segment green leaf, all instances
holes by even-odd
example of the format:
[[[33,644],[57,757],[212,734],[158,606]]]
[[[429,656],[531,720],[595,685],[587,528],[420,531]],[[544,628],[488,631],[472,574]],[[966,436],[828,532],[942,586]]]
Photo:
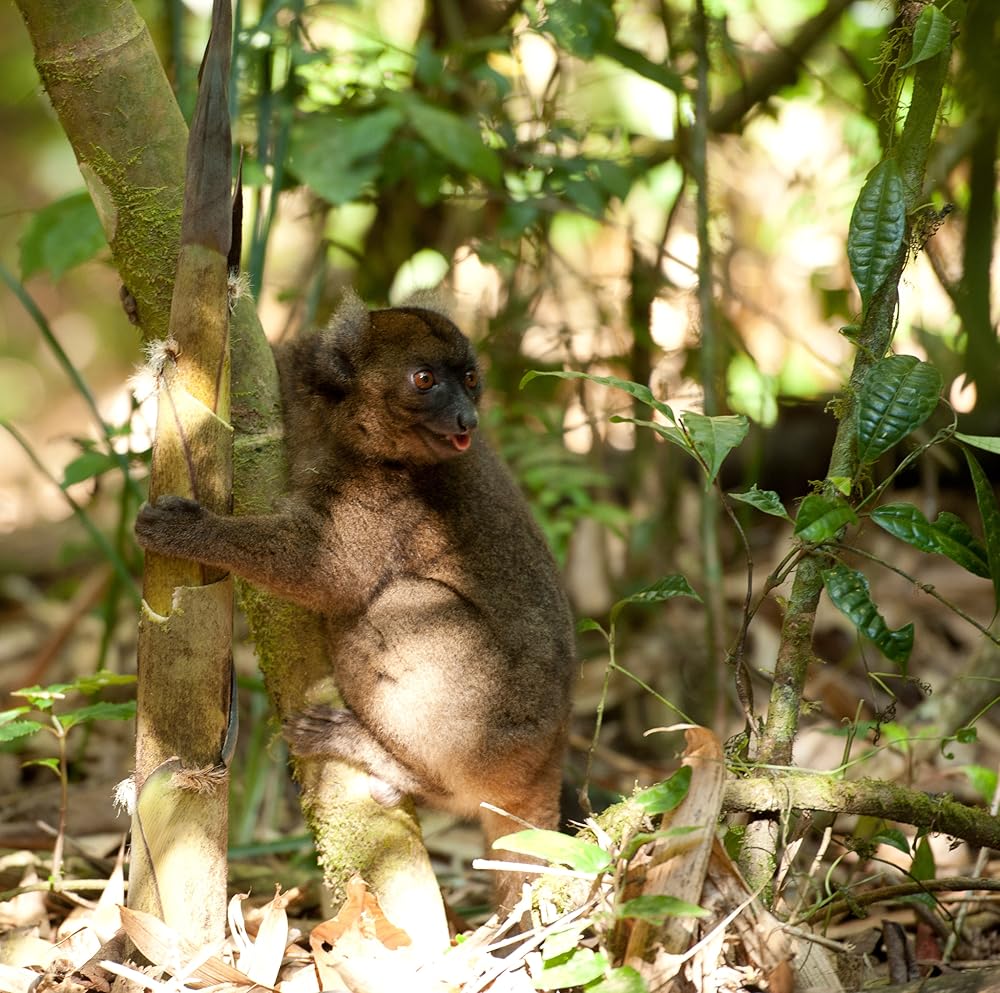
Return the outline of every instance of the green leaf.
[[[846,497],[850,496],[853,482],[851,478],[846,476],[835,476],[827,476],[827,481],[837,489],[840,493]]]
[[[614,15],[611,5],[604,0],[549,0],[544,5],[544,16],[539,25],[540,29],[549,34],[559,47],[587,61],[614,39],[616,28]]]
[[[849,227],[847,252],[852,274],[858,286],[864,310],[886,281],[898,259],[898,254],[903,245],[906,232],[906,213],[903,183],[896,160],[889,158],[880,163],[870,172],[855,204]]]
[[[64,489],[76,483],[96,477],[110,470],[118,468],[119,464],[117,457],[113,454],[97,451],[88,451],[73,459],[64,469],[62,481],[60,485]]]
[[[967,765],[960,768],[968,778],[973,787],[987,805],[992,803],[997,790],[998,780],[998,773],[996,769],[978,765]]]
[[[862,463],[872,463],[926,420],[936,408],[942,384],[940,374],[936,368],[909,355],[892,355],[881,360],[871,369],[858,398],[857,417],[858,456]]]
[[[32,708],[27,706],[20,706],[4,711],[0,711],[0,726],[4,725],[26,713],[30,712]]]
[[[682,422],[689,433],[695,449],[708,468],[707,489],[713,482],[723,462],[730,452],[744,440],[748,431],[748,418],[743,415],[720,415],[711,417],[688,411],[682,415]]]
[[[662,924],[667,917],[678,916],[705,916],[709,913],[701,907],[668,895],[644,895],[623,902],[615,907],[615,916],[621,918],[638,918],[657,925]]]
[[[551,863],[566,865],[579,872],[594,874],[604,871],[611,863],[611,856],[596,844],[550,830],[528,829],[504,836],[494,841],[492,847],[539,858]]]
[[[547,935],[541,949],[542,960],[546,961],[567,956],[574,951],[579,943],[581,935],[590,925],[590,921],[584,920],[574,923],[565,929],[553,932]]]
[[[936,866],[933,851],[929,842],[928,836],[924,835],[917,843],[910,870],[912,876],[919,881],[934,879],[936,874]]]
[[[972,478],[982,524],[990,573],[994,587],[996,609],[1000,611],[1000,513],[995,492],[990,481],[976,458],[968,448],[962,447]]]
[[[402,104],[410,123],[427,145],[444,159],[463,170],[497,187],[502,182],[502,163],[497,153],[485,143],[478,127],[454,113],[423,102],[409,94]]]
[[[577,622],[576,629],[577,633],[584,633],[592,631],[598,631],[606,638],[609,636],[601,625],[595,620],[591,618],[582,618]]]
[[[93,204],[87,192],[80,192],[63,198],[36,212],[20,241],[20,263],[22,280],[38,272],[47,271],[57,280],[68,270],[94,257],[107,243]]]
[[[741,493],[731,493],[727,494],[730,498],[749,505],[764,513],[783,518],[792,521],[778,494],[772,490],[759,490],[755,483],[749,491]]]
[[[42,729],[44,725],[32,720],[19,720],[3,723],[0,727],[0,743],[10,742],[34,733]]]
[[[864,575],[839,563],[822,573],[825,588],[835,606],[851,620],[859,632],[874,642],[887,657],[900,664],[903,670],[912,650],[914,630],[912,622],[896,630],[889,629],[871,599],[869,583]]]
[[[614,969],[604,977],[586,986],[586,993],[648,993],[648,987],[638,972],[630,966],[623,966]]]
[[[610,620],[613,625],[622,609],[631,604],[656,604],[680,596],[685,596],[693,598],[701,602],[701,598],[683,575],[674,574],[663,578],[619,601],[612,608],[610,614]]]
[[[551,964],[547,963],[539,975],[533,977],[533,984],[538,991],[559,990],[584,985],[603,975],[608,966],[608,961],[604,953],[596,953],[588,948],[577,948],[561,961],[557,960]]]
[[[667,780],[636,793],[633,799],[647,814],[652,815],[661,814],[674,809],[684,798],[688,792],[692,777],[692,770],[690,766],[683,766],[670,776]]]
[[[928,553],[942,554],[977,576],[989,579],[990,573],[986,550],[963,521],[955,515],[948,512],[941,512],[933,523],[929,522],[918,508],[910,504],[901,503],[884,505],[871,512],[871,518],[877,525],[901,540]]]
[[[650,843],[661,839],[678,838],[698,832],[702,832],[704,828],[697,825],[692,826],[673,827],[651,832],[640,832],[630,837],[628,843],[622,851],[621,856],[626,860],[631,859],[639,849]],[[677,854],[681,854],[681,848],[677,848]]]
[[[955,440],[960,441],[966,444],[994,454],[1000,454],[1000,437],[970,435],[956,432],[953,436]]]
[[[40,766],[51,769],[56,775],[60,775],[60,767],[58,759],[54,757],[46,757],[44,758],[38,758],[29,760],[23,763],[23,767],[36,766]]]
[[[622,44],[614,39],[601,44],[600,53],[638,74],[659,84],[667,89],[680,94],[684,92],[684,84],[680,75],[663,63],[654,62],[637,50]]]
[[[679,428],[647,420],[620,415],[612,415],[609,420],[613,423],[629,423],[652,430],[665,440],[675,445],[697,460],[697,456],[693,447],[685,435]]]
[[[911,850],[910,845],[906,837],[899,829],[893,828],[884,828],[871,838],[872,844],[885,844],[894,848],[907,855],[911,855]]]
[[[58,720],[66,730],[80,724],[91,722],[97,720],[129,720],[135,717],[136,709],[136,701],[128,701],[120,703],[104,702],[98,702],[79,709],[58,715]]]
[[[924,7],[917,19],[913,32],[911,57],[900,68],[905,69],[938,55],[948,46],[951,36],[951,20],[937,7],[932,3]]]
[[[599,376],[572,370],[528,370],[520,381],[519,388],[523,389],[526,384],[536,378],[545,376],[570,380],[585,380],[624,391],[644,404],[656,410],[673,424],[677,423],[672,409],[666,404],[656,399],[652,392],[647,386],[610,376]]]
[[[356,200],[382,171],[381,152],[403,121],[403,114],[396,108],[384,107],[362,116],[353,117],[325,114],[313,114],[292,125],[288,159],[290,170],[319,196],[334,206]]]
[[[842,527],[848,524],[856,524],[858,519],[853,509],[843,499],[815,494],[810,494],[801,502],[795,522],[794,535],[811,544],[820,544],[834,539]]]

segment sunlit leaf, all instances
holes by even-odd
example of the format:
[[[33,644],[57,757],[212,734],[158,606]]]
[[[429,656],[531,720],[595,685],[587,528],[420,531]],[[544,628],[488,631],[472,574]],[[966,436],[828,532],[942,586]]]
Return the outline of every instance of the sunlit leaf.
[[[988,578],[990,574],[986,550],[963,521],[955,515],[948,512],[941,512],[933,523],[929,522],[918,508],[910,504],[886,504],[870,513],[872,520],[882,528],[905,542],[926,552],[944,555],[977,576]]]
[[[872,368],[859,395],[857,411],[858,458],[864,463],[872,463],[926,420],[936,408],[942,384],[940,374],[936,368],[910,355],[893,355],[883,359]]]
[[[1000,611],[1000,510],[994,489],[978,460],[968,448],[963,447],[963,452],[966,458],[972,478],[982,524],[990,573],[994,587],[996,609]]]
[[[865,310],[873,296],[885,283],[897,260],[906,232],[906,213],[903,183],[896,160],[890,158],[881,162],[870,172],[855,204],[849,227],[847,252],[852,274],[858,286]]]
[[[610,619],[613,624],[620,613],[626,606],[634,604],[656,604],[680,596],[690,597],[701,602],[701,598],[683,575],[675,574],[663,578],[615,603],[610,612]]]
[[[648,993],[648,987],[638,972],[630,966],[623,966],[614,969],[604,977],[586,986],[586,993]]]
[[[998,783],[998,774],[997,769],[979,765],[967,765],[960,768],[968,778],[971,784],[984,802],[988,805],[992,803],[996,794]]]
[[[586,920],[576,922],[569,927],[562,930],[556,931],[547,935],[541,949],[541,953],[543,961],[559,958],[573,952],[579,943],[582,934],[591,923]]]
[[[63,198],[41,209],[34,214],[20,242],[20,264],[22,280],[38,272],[47,271],[56,280],[68,270],[94,257],[107,243],[96,211],[89,195],[84,191]]]
[[[876,644],[884,654],[904,668],[912,650],[914,631],[912,622],[895,631],[888,627],[871,598],[868,579],[862,574],[839,563],[823,572],[824,585],[833,604],[851,620],[859,632]]]
[[[551,830],[529,829],[504,836],[494,841],[493,848],[500,849],[536,857],[551,863],[566,865],[579,872],[596,874],[607,868],[611,862],[611,856],[596,844]]]
[[[609,964],[606,956],[602,953],[596,953],[588,948],[576,948],[571,953],[551,963],[546,963],[540,974],[533,977],[533,985],[539,991],[566,989],[584,985],[603,975]]]
[[[683,766],[670,776],[667,780],[636,793],[633,799],[649,815],[661,814],[674,809],[684,798],[688,792],[692,777],[692,770],[690,766]]]
[[[706,485],[710,485],[714,480],[723,462],[730,452],[744,440],[748,431],[748,419],[743,415],[728,415],[708,416],[687,410],[682,416],[682,422],[689,433],[694,447],[707,467],[708,472]]]
[[[818,494],[810,494],[802,501],[796,518],[794,532],[796,536],[811,544],[820,544],[834,539],[844,525],[857,523],[857,516],[853,509],[843,500]]]
[[[772,490],[759,490],[755,483],[749,491],[741,493],[727,493],[730,498],[749,505],[764,513],[783,518],[790,521],[791,519],[778,494]]]
[[[915,23],[912,39],[912,55],[900,68],[905,69],[938,55],[949,45],[951,34],[951,20],[932,2],[922,9]]]

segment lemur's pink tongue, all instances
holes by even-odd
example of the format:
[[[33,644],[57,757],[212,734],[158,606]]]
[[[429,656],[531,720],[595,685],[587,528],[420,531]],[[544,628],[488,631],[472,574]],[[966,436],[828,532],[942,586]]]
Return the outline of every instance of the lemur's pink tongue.
[[[449,440],[457,451],[462,452],[466,451],[471,446],[471,433],[465,432],[448,436]]]

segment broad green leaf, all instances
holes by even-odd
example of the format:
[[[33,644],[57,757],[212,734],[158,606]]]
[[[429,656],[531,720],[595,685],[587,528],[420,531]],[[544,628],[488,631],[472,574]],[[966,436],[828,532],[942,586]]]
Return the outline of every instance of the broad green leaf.
[[[741,493],[727,493],[730,498],[749,505],[764,513],[792,521],[778,494],[772,490],[759,490],[755,483],[749,491]]]
[[[119,463],[115,455],[99,451],[87,451],[74,459],[65,467],[61,484],[62,488],[93,478],[118,467]]]
[[[135,717],[136,709],[136,701],[116,702],[98,702],[57,716],[62,726],[67,730],[77,725],[97,720],[129,720]]]
[[[485,143],[478,127],[456,114],[428,104],[411,96],[402,103],[409,122],[428,146],[444,159],[463,170],[486,181],[495,186],[500,184],[502,179],[502,165],[499,155]]]
[[[911,854],[911,850],[909,842],[905,835],[899,829],[893,828],[884,828],[871,838],[872,844],[885,844],[894,848],[907,855]]]
[[[606,869],[611,863],[611,856],[596,844],[550,830],[528,829],[503,836],[495,841],[491,847],[536,857],[552,863],[567,865],[576,871],[596,874]]]
[[[613,39],[601,45],[600,53],[642,76],[655,82],[676,93],[685,93],[683,78],[664,63],[652,61],[640,52]]]
[[[827,481],[837,489],[845,497],[850,496],[852,488],[853,481],[850,477],[844,476],[828,476]]]
[[[896,262],[906,234],[906,213],[903,183],[896,160],[890,158],[881,162],[870,172],[855,204],[849,227],[847,252],[853,277],[858,285],[864,310],[886,281]]]
[[[933,852],[926,834],[917,842],[910,870],[912,876],[919,881],[934,879],[936,874],[936,866]]]
[[[592,631],[596,631],[601,633],[605,638],[609,637],[607,633],[601,625],[595,620],[591,618],[582,618],[577,622],[576,629],[577,633],[584,633]]]
[[[30,712],[32,708],[27,706],[21,706],[0,712],[0,726],[4,725],[26,713]]]
[[[680,596],[685,596],[693,598],[701,602],[701,598],[683,575],[674,574],[663,578],[648,586],[615,603],[610,612],[610,618],[612,625],[623,608],[632,604],[656,604]]]
[[[540,20],[539,29],[550,35],[559,47],[585,60],[589,60],[602,48],[614,39],[616,27],[614,14],[611,5],[604,0],[549,0],[544,5],[544,18]]]
[[[727,455],[744,440],[748,431],[748,419],[743,415],[728,415],[708,416],[689,411],[682,414],[682,422],[689,433],[694,447],[708,468],[708,477],[706,481],[706,488],[710,487]]]
[[[948,46],[951,36],[951,21],[938,7],[931,3],[922,9],[914,27],[912,39],[912,55],[900,68],[905,69],[938,55]]]
[[[573,952],[579,943],[582,933],[589,927],[591,922],[587,920],[577,922],[566,928],[547,935],[541,949],[541,953],[543,961],[559,958]]]
[[[0,725],[0,743],[10,742],[34,733],[42,729],[44,725],[32,720],[15,720]]]
[[[624,966],[613,969],[610,973],[585,987],[586,993],[648,993],[648,987],[638,972],[630,966]]]
[[[996,793],[998,782],[998,774],[997,769],[978,765],[966,765],[961,768],[968,778],[973,787],[987,805],[992,803]]]
[[[838,498],[814,494],[810,494],[801,502],[795,522],[794,535],[811,544],[820,544],[834,539],[844,525],[857,523],[858,518],[853,509],[844,501]]]
[[[966,444],[994,454],[1000,454],[1000,437],[970,435],[956,432],[953,436],[955,440],[963,442]]]
[[[963,521],[955,515],[948,512],[941,512],[933,523],[929,522],[918,508],[910,504],[886,504],[870,513],[872,520],[886,531],[905,542],[926,552],[944,555],[975,575],[989,579],[990,573],[986,550]]]
[[[669,406],[656,398],[648,387],[637,383],[610,376],[599,376],[572,370],[529,370],[523,376],[519,385],[521,389],[532,380],[539,377],[551,377],[569,380],[585,380],[621,390],[648,406],[658,411],[672,423],[676,424],[675,415]]]
[[[615,907],[615,916],[621,918],[638,918],[654,924],[661,924],[669,916],[705,916],[709,913],[699,906],[668,895],[644,895],[623,902]]]
[[[533,977],[533,984],[538,991],[559,990],[585,985],[603,975],[609,964],[606,956],[602,953],[596,953],[588,948],[576,948],[561,961],[557,960],[551,963],[546,963],[540,974]]]
[[[876,644],[887,657],[896,662],[905,670],[905,665],[912,651],[914,630],[912,622],[895,631],[889,628],[871,599],[869,583],[864,575],[841,564],[837,564],[831,568],[823,571],[824,586],[834,605],[851,620],[859,632]]]
[[[20,258],[21,278],[25,279],[40,271],[47,271],[56,280],[68,270],[94,257],[107,243],[97,214],[89,195],[84,191],[60,199],[35,213],[20,241]]]
[[[312,114],[292,126],[288,159],[290,170],[319,196],[331,204],[337,205],[356,200],[377,177],[383,168],[380,153],[403,121],[403,114],[392,107],[378,109],[357,118],[326,114]]]
[[[670,776],[667,780],[636,793],[633,799],[649,815],[661,814],[674,809],[684,798],[688,792],[692,777],[692,770],[690,766],[683,766]]]
[[[983,470],[978,460],[968,448],[962,447],[968,464],[973,483],[981,518],[990,572],[994,587],[996,609],[1000,611],[1000,513],[995,492],[989,479]]]
[[[940,374],[936,368],[909,355],[892,355],[881,360],[871,369],[858,398],[857,419],[858,456],[862,463],[872,463],[926,420],[936,408],[942,384]]]

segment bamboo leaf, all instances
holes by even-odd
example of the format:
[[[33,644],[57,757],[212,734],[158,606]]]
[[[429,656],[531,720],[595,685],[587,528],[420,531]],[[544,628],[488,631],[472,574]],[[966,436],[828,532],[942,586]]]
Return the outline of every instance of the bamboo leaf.
[[[917,19],[912,36],[912,55],[900,68],[905,69],[934,57],[942,52],[949,43],[951,36],[951,23],[948,17],[933,3],[924,7]]]
[[[903,541],[928,553],[942,554],[977,576],[989,579],[990,573],[986,549],[976,538],[964,521],[949,512],[941,512],[933,523],[929,522],[918,508],[910,504],[901,503],[885,505],[874,510],[871,515],[872,520],[889,533]]]
[[[791,521],[791,518],[784,506],[778,494],[772,490],[759,490],[755,483],[748,492],[740,493],[727,493],[730,498],[749,505],[764,513]]]
[[[856,524],[858,519],[853,509],[842,499],[815,494],[810,494],[805,498],[800,506],[795,522],[794,535],[811,544],[820,544],[834,539],[842,527],[848,524]]]
[[[905,665],[912,651],[914,630],[912,622],[895,631],[888,627],[871,598],[868,580],[864,575],[841,564],[823,571],[823,584],[834,605],[851,620],[860,633],[874,642],[887,657],[900,664],[905,673]]]
[[[706,489],[714,481],[723,462],[730,452],[744,440],[748,431],[748,419],[743,415],[726,415],[708,416],[688,411],[682,415],[682,422],[689,433],[694,447],[707,467]]]
[[[852,274],[858,286],[864,309],[886,281],[895,263],[906,234],[906,213],[903,183],[896,160],[889,158],[878,164],[869,174],[856,202],[850,222],[847,251]]]
[[[859,395],[857,419],[858,456],[862,463],[872,463],[926,420],[936,408],[941,388],[941,376],[936,368],[909,355],[893,355],[883,359],[872,368]]]
[[[1000,513],[995,492],[989,479],[983,470],[978,460],[968,448],[962,447],[970,470],[982,523],[990,574],[994,585],[995,609],[1000,611]]]

